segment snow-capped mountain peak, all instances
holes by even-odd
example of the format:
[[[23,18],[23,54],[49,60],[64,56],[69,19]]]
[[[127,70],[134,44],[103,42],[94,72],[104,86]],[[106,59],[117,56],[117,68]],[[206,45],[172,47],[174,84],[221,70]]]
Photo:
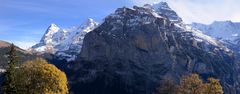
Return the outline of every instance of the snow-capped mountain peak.
[[[151,4],[152,8],[160,15],[165,15],[168,19],[169,17],[169,21],[170,20],[173,22],[178,23],[182,22],[182,20],[175,11],[171,9],[167,3],[168,2],[159,2],[161,3],[157,3]]]
[[[88,25],[97,24],[92,18],[88,18],[84,25]]]
[[[169,19],[169,21],[173,24],[171,25],[175,25],[180,31],[186,32],[187,31],[188,33],[192,33],[192,34],[194,37],[195,42],[205,42],[215,46],[217,46],[226,51],[229,51],[229,49],[225,47],[219,42],[215,39],[209,36],[202,33],[202,31],[196,29],[191,26],[188,25],[183,22],[181,17],[179,17],[175,11],[171,9],[167,3],[168,2],[162,2],[158,3],[152,4],[147,4],[143,6],[143,8],[148,9],[154,10],[150,12],[152,13],[150,14],[156,14],[161,17],[165,18],[165,17]],[[156,15],[155,17],[157,17]],[[166,21],[165,22],[166,24]]]
[[[51,40],[50,40],[54,34],[60,30],[60,29],[57,25],[52,23],[48,28],[45,33],[41,40],[41,42],[45,43],[43,44],[51,43]]]
[[[68,28],[64,29],[60,28],[55,24],[51,24],[46,31],[39,43],[31,47],[33,48],[29,49],[34,52],[47,53],[56,54],[54,55],[61,57],[59,58],[64,59],[68,61],[74,60],[76,53],[77,55],[80,51],[82,46],[83,39],[85,35],[86,34],[94,29],[98,26],[98,23],[93,20],[94,19],[89,18],[88,20],[79,26],[75,26]]]
[[[155,10],[156,8],[168,10],[172,10],[167,3],[168,2],[159,2],[161,3],[157,3],[151,4],[154,6]]]
[[[92,19],[93,18],[88,18],[88,19],[82,26],[83,32],[88,32],[92,30],[94,29],[92,28],[94,28],[99,24]]]
[[[55,23],[51,23],[49,27],[58,27]]]
[[[229,70],[230,67],[233,67],[232,54],[229,50],[214,39],[190,27],[183,23],[176,23],[170,20],[159,14],[159,15],[149,7],[149,5],[142,7],[135,6],[132,8],[119,8],[113,13],[105,18],[104,22],[96,29],[86,35],[85,38],[81,53],[79,55],[78,60],[83,61],[78,65],[82,66],[89,65],[94,65],[89,68],[80,67],[81,75],[82,79],[78,81],[77,85],[90,85],[100,82],[95,82],[96,76],[99,76],[103,72],[103,76],[106,77],[105,73],[107,72],[107,78],[112,78],[116,77],[116,73],[122,79],[123,87],[127,85],[134,88],[132,89],[126,89],[126,91],[137,90],[136,88],[141,87],[137,93],[142,92],[151,92],[147,86],[159,86],[153,84],[157,83],[164,78],[179,77],[184,74],[195,72],[203,74],[216,74],[222,82],[224,82],[233,79],[226,76],[232,75],[232,70],[227,72],[225,70]],[[136,78],[131,78],[137,74],[137,78],[144,79],[136,82]],[[146,85],[145,83],[138,85],[143,81],[151,82]],[[110,86],[115,84],[107,84],[103,89]],[[166,69],[163,74],[162,69]],[[142,90],[146,87],[146,91]],[[220,73],[219,70],[223,70]],[[166,75],[164,76],[160,76],[158,75]],[[127,79],[127,82],[123,82]],[[155,90],[155,87],[151,89]],[[156,67],[152,66],[159,65]],[[121,66],[116,66],[116,64]],[[101,69],[107,70],[103,71]],[[157,82],[152,82],[153,80]]]
[[[190,26],[189,26],[182,21],[180,17],[179,18],[175,11],[170,8],[167,4],[168,3],[160,2],[159,4],[153,5],[148,4],[143,6],[143,7],[134,6],[133,8],[128,8],[124,7],[122,8],[118,8],[116,11],[106,18],[105,19],[107,23],[110,23],[114,26],[113,27],[112,29],[114,33],[114,30],[120,29],[114,24],[118,24],[119,26],[124,24],[124,22],[119,21],[123,19],[124,18],[128,18],[124,16],[129,16],[129,18],[132,18],[128,21],[126,21],[127,26],[131,26],[132,27],[136,26],[140,24],[151,24],[151,21],[154,20],[151,16],[161,19],[162,19],[163,27],[161,28],[164,28],[164,26],[169,26],[169,25],[176,28],[176,31],[180,33],[187,33],[186,36],[181,36],[187,38],[191,37],[191,39],[189,39],[194,41],[193,45],[197,47],[198,47],[198,44],[201,43],[210,44],[220,48],[221,49],[227,51],[227,52],[231,51],[220,43],[220,42],[213,38],[209,36],[204,34],[199,30],[195,29]],[[139,13],[138,16],[132,16],[136,13]],[[112,33],[113,36],[117,37],[118,35]],[[110,35],[112,34],[111,33],[108,33]],[[141,17],[139,17],[140,14]],[[176,18],[176,19],[174,18],[175,16]],[[155,9],[154,7],[155,5]]]
[[[209,24],[193,23],[190,25],[193,27],[200,30],[204,33],[219,40],[220,41],[226,46],[232,50],[237,54],[240,54],[240,47],[239,49],[240,43],[240,23],[229,21],[214,21],[213,23]]]
[[[48,28],[46,32],[45,31],[45,36],[54,34],[55,33],[60,29],[56,24],[52,23]]]
[[[240,35],[240,23],[235,23],[231,21],[214,21],[214,22],[208,25],[199,23],[194,23],[190,24],[193,25],[191,26],[202,31],[206,34],[215,38],[219,38],[220,39],[233,41],[239,38],[237,35]]]
[[[214,39],[208,36],[203,34],[199,31],[192,28],[183,23],[182,19],[178,16],[176,12],[170,8],[166,2],[159,2],[161,3],[149,5],[151,4],[149,4],[142,7],[140,7],[134,6],[133,8],[129,8],[123,7],[124,8],[119,8],[113,13],[105,18],[105,22],[109,23],[114,24],[112,30],[113,31],[118,31],[115,29],[121,29],[116,25],[123,25],[123,22],[119,22],[126,16],[133,15],[134,13],[138,13],[138,16],[131,17],[131,20],[130,20],[126,23],[125,24],[132,27],[136,26],[140,24],[151,24],[152,21],[157,19],[154,18],[162,19],[162,21],[161,21],[164,25],[162,28],[169,25],[178,28],[177,32],[178,31],[185,33],[189,33],[194,36],[193,39],[195,41],[194,45],[197,46],[196,44],[204,42],[209,43],[213,45],[218,46],[225,49],[219,42]],[[35,51],[39,52],[55,54],[55,56],[59,56],[59,58],[64,59],[68,61],[74,60],[76,57],[76,55],[80,53],[85,35],[89,32],[95,29],[98,25],[99,24],[92,19],[87,19],[86,23],[85,21],[81,26],[75,26],[70,28],[64,29],[59,28],[55,24],[51,24],[47,30],[47,31],[40,42],[32,47]],[[117,34],[113,34],[113,36],[117,37],[118,35]],[[140,18],[144,16],[144,19]],[[111,35],[110,31],[108,34]],[[168,18],[169,20],[166,19]]]

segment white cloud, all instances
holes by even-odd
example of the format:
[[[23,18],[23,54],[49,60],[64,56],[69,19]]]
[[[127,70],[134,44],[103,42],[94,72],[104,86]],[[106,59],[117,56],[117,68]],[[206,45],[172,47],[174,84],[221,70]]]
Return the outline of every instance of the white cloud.
[[[183,18],[183,20],[187,23],[195,22],[199,22],[203,23],[208,24],[216,20],[225,20],[240,21],[240,15],[239,11],[240,7],[238,4],[240,4],[240,0],[130,0],[133,4],[140,5],[140,6],[146,3],[150,3],[164,1],[168,2],[171,8],[175,10],[179,15],[179,16]]]

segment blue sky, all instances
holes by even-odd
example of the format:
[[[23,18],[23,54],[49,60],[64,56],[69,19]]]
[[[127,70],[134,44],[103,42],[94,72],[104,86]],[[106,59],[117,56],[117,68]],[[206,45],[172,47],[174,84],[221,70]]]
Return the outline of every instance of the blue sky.
[[[240,0],[0,0],[0,40],[4,40],[10,42],[12,42],[19,46],[23,48],[29,47],[39,41],[48,26],[52,23],[56,24],[62,28],[70,27],[75,25],[79,25],[84,22],[88,18],[92,18],[97,21],[101,21],[104,17],[113,12],[115,9],[123,6],[142,5],[146,3],[151,3],[163,1],[167,1],[172,8],[177,11],[177,12],[183,19],[187,23],[195,22],[199,22],[208,24],[215,20],[225,20],[240,21],[240,12],[238,11],[240,8]]]

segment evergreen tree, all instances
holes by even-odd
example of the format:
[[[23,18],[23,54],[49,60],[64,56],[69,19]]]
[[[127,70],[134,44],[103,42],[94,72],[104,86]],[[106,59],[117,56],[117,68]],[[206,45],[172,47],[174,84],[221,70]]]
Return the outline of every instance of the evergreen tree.
[[[14,44],[11,44],[9,48],[10,48],[9,52],[7,53],[9,61],[8,59],[8,66],[6,70],[5,76],[5,80],[3,84],[3,90],[4,94],[16,94],[16,86],[15,79],[16,81],[15,75],[15,71],[16,63],[18,62],[17,58],[16,51]]]

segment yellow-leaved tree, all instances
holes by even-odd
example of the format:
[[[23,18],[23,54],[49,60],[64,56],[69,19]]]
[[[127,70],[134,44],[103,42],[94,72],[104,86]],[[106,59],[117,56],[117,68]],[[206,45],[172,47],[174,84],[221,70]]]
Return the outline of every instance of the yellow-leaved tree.
[[[53,65],[48,63],[44,60],[39,58],[38,59],[30,61],[28,61],[22,65],[18,68],[17,69],[16,77],[18,78],[16,81],[17,86],[16,84],[17,92],[20,94],[68,94],[68,85],[67,78],[64,72],[60,71],[58,68]]]
[[[212,78],[208,78],[208,83],[203,83],[203,82],[200,78],[198,74],[190,74],[192,75],[182,77],[180,84],[177,88],[176,93],[177,94],[223,94],[223,90],[221,85],[219,81],[219,80]]]
[[[184,76],[181,80],[180,84],[177,88],[177,94],[204,94],[205,85],[204,84],[197,74],[193,74],[189,76]]]
[[[223,90],[220,83],[219,84],[219,80],[212,78],[208,78],[208,83],[206,83],[206,94],[223,94]]]

